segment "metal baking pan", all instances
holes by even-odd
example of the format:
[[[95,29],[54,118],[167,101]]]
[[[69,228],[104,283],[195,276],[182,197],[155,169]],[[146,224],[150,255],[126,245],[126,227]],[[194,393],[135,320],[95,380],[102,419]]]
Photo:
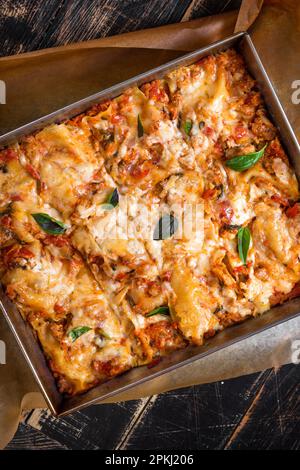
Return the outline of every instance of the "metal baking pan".
[[[58,392],[53,375],[48,367],[42,351],[29,324],[24,321],[16,308],[0,288],[0,307],[38,383],[52,413],[56,415],[64,415],[89,405],[94,404],[132,388],[154,378],[215,352],[228,346],[295,317],[300,314],[300,298],[294,299],[271,309],[263,315],[233,326],[219,333],[214,337],[207,340],[203,346],[190,346],[163,358],[159,364],[150,369],[145,366],[136,368],[106,382],[81,395],[69,398],[62,395]],[[190,65],[206,55],[219,52],[232,47],[236,48],[244,57],[248,70],[256,80],[265,100],[268,109],[280,132],[281,138],[300,181],[300,146],[285,114],[270,80],[265,71],[249,35],[243,32],[183,56],[164,65],[88,97],[6,134],[0,137],[0,147],[8,144],[51,123],[72,117],[86,110],[95,103],[118,96],[129,87],[142,84],[157,78],[163,77],[167,72],[184,65]]]

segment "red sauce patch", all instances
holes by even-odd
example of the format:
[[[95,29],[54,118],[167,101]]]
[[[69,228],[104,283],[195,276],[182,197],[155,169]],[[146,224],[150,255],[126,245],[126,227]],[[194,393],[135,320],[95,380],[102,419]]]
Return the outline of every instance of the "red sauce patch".
[[[288,208],[286,212],[287,217],[291,218],[295,218],[300,212],[300,205],[298,202],[291,207]]]
[[[119,374],[124,370],[124,366],[121,366],[123,365],[117,363],[113,360],[105,361],[95,360],[92,362],[92,366],[95,371],[101,375],[103,375],[107,377],[112,377]]]
[[[141,165],[138,163],[131,167],[130,172],[131,176],[136,179],[141,179],[148,175],[150,171],[150,170],[149,166],[143,165],[144,164]]]
[[[223,201],[219,203],[219,216],[220,218],[223,223],[231,223],[234,213],[229,201]]]
[[[55,313],[60,314],[65,314],[66,312],[66,311],[65,307],[61,305],[58,303],[57,302],[54,306],[54,309]]]
[[[206,125],[203,129],[203,133],[208,137],[213,136],[211,135],[215,132],[214,131],[211,127],[207,126]]]
[[[242,139],[246,136],[248,132],[246,128],[240,125],[239,125],[235,127],[234,134],[234,138],[238,140]]]
[[[47,235],[43,240],[45,244],[50,245],[55,245],[53,246],[61,247],[70,245],[70,241],[68,237],[64,236],[57,235]]]
[[[40,175],[38,171],[30,164],[26,164],[26,167],[25,167],[29,174],[35,179],[40,181]]]
[[[216,189],[214,188],[210,188],[212,189],[207,189],[203,192],[202,197],[204,199],[212,199],[216,194]]]
[[[18,256],[24,258],[34,258],[35,256],[30,250],[24,247],[22,247],[18,252]]]
[[[0,224],[6,228],[9,229],[13,228],[12,227],[12,219],[9,215],[5,214],[7,215],[2,216],[0,220]]]
[[[123,116],[116,114],[112,116],[111,117],[111,123],[114,124],[118,124],[123,120]]]
[[[18,159],[18,155],[17,152],[12,149],[6,149],[0,152],[0,161],[8,163],[7,162],[14,160],[16,160]]]
[[[24,196],[21,194],[15,194],[11,195],[11,201],[15,202],[20,201],[24,201]]]
[[[282,196],[278,194],[275,194],[271,196],[271,199],[275,202],[283,206],[284,207],[288,207],[289,205],[289,203],[287,199]]]
[[[7,248],[3,249],[3,261],[6,266],[9,266],[11,263],[19,258],[28,259],[32,258],[35,256],[30,250],[25,247],[18,246],[14,245]]]
[[[141,88],[143,92],[149,99],[153,99],[155,101],[164,102],[164,103],[169,101],[169,98],[161,82],[157,80],[153,81],[153,82],[146,84]]]

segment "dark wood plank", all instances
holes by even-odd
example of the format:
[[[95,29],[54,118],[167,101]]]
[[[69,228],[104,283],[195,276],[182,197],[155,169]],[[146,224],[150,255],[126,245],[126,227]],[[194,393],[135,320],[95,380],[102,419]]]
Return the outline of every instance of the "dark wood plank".
[[[262,383],[272,374],[268,371],[263,373],[235,379],[233,380],[200,386],[196,386],[182,390],[167,393],[158,397],[151,413],[145,415],[139,426],[127,441],[123,448],[130,449],[142,448],[149,449],[161,449],[165,448],[182,450],[222,448],[230,437],[239,423],[243,415],[254,399]]]
[[[216,0],[193,0],[188,8],[185,13],[183,20],[189,20],[201,17],[213,15],[217,13],[221,13],[236,9],[240,7],[242,0],[222,0],[224,1]]]
[[[40,432],[25,424],[21,423],[19,426],[18,431],[13,440],[6,448],[6,450],[24,449],[25,450],[65,450],[66,446],[62,445],[51,438]]]
[[[110,405],[93,406],[63,418],[59,419],[52,417],[49,412],[45,410],[41,412],[37,411],[26,420],[26,424],[33,426],[48,437],[71,449],[111,449],[116,447],[123,434],[140,413],[147,404],[148,399],[144,399]]]
[[[299,449],[299,425],[300,417],[299,396],[300,368],[291,364],[281,368],[277,371],[272,369],[264,372],[223,382],[194,387],[158,396],[150,411],[144,413],[134,430],[120,448],[126,449],[161,449],[165,448],[182,450],[207,449]]]
[[[124,32],[157,26],[170,23],[179,22],[192,0],[171,0],[167,1],[153,0],[75,0],[71,2],[66,0],[0,0],[0,47],[1,55],[9,55],[22,52],[35,50],[80,41],[118,34]]]
[[[102,405],[94,406],[65,418],[57,419],[50,416],[48,412],[35,412],[38,419],[32,417],[27,420],[27,427],[30,423],[49,440],[71,449],[172,449],[183,450],[206,449],[300,449],[299,428],[300,415],[299,410],[299,390],[300,368],[293,365],[287,365],[277,371],[271,370],[222,382],[193,387],[171,392],[141,400],[110,405]],[[28,442],[26,442],[25,426],[21,426],[9,447],[9,449],[32,445],[32,434],[28,434]]]
[[[227,442],[226,441],[225,449],[243,449],[247,448],[252,449],[258,448],[263,449],[280,449],[284,450],[291,449],[296,450],[300,448],[299,430],[300,428],[300,405],[299,396],[300,368],[294,365],[291,365],[272,370],[270,375],[257,392],[254,399]]]

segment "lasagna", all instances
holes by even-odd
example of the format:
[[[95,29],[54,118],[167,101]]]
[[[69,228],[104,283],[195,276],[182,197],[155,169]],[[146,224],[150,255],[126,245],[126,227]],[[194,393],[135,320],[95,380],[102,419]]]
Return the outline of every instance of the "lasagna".
[[[162,79],[129,89],[114,99],[100,103],[73,119],[49,126],[0,151],[0,278],[7,295],[17,306],[23,318],[31,324],[56,379],[60,392],[70,395],[78,394],[134,367],[147,364],[153,366],[165,355],[190,344],[199,345],[225,327],[263,313],[273,306],[299,294],[300,268],[300,210],[298,182],[279,139],[278,132],[270,120],[256,83],[248,73],[241,57],[234,49],[208,56],[194,64],[176,69]]]

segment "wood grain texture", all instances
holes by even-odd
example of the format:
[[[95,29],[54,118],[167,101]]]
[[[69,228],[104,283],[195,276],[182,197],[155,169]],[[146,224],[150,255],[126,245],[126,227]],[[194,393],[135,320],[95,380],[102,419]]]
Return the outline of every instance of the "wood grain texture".
[[[300,370],[295,366],[286,366],[277,371],[269,370],[261,373],[224,382],[194,387],[159,396],[150,413],[146,415],[128,443],[126,448],[133,449],[138,448],[159,449],[163,448],[174,449],[254,449],[259,448],[266,449],[271,448],[276,449],[299,448],[299,442],[299,386]]]
[[[0,55],[9,55],[86,40],[109,36],[139,29],[148,28],[200,17],[239,8],[241,0],[171,0],[165,1],[155,0],[38,0],[0,0]]]
[[[191,450],[200,449],[300,449],[299,429],[300,421],[299,390],[300,367],[292,365],[286,365],[277,370],[273,369],[223,382],[192,387],[130,402],[94,406],[60,419],[53,418],[47,410],[36,410],[29,414],[20,426],[14,440],[9,444],[8,449],[26,448],[30,449],[43,448],[94,449],[116,449],[120,450],[149,449]]]
[[[57,442],[53,439],[25,424],[21,423],[19,426],[18,431],[14,439],[6,448],[6,450],[24,449],[31,450],[45,450],[43,449],[52,450],[66,450],[67,447]]]
[[[36,410],[25,413],[17,433],[6,449],[174,449],[178,450],[213,449],[300,449],[299,425],[300,421],[299,396],[300,366],[287,365],[283,367],[223,382],[193,387],[139,400],[111,405],[94,406],[60,419],[53,418],[47,410]],[[241,0],[171,0],[167,1],[153,0],[47,0],[0,0],[0,55],[7,55],[125,32],[213,14],[239,7]]]
[[[173,0],[169,1],[153,0],[62,0],[52,0],[48,1],[36,0],[0,0],[0,50],[2,55],[8,55],[76,42],[91,39],[118,34],[180,21],[192,0]]]
[[[221,13],[235,9],[239,8],[241,4],[241,0],[193,0],[190,4],[181,20],[185,21],[201,17],[214,15],[216,12]]]

